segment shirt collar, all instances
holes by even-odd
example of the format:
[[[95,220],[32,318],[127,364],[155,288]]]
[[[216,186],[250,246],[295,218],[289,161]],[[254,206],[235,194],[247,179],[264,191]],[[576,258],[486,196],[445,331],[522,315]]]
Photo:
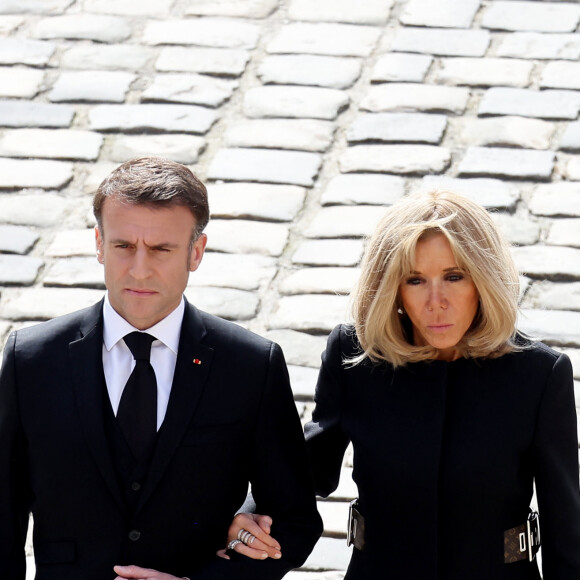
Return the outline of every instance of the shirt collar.
[[[183,319],[185,307],[183,296],[178,306],[168,315],[156,324],[145,331],[150,334],[160,341],[177,355],[180,335]],[[116,312],[110,303],[108,294],[106,292],[103,309],[103,318],[104,322],[103,339],[105,347],[109,352],[125,335],[138,330]]]

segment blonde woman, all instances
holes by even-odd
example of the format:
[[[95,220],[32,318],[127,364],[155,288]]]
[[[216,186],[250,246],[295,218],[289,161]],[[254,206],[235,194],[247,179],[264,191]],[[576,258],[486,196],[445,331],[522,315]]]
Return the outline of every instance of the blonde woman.
[[[381,578],[397,580],[538,580],[540,576],[535,556],[539,540],[538,523],[529,508],[535,481],[539,506],[544,580],[578,580],[580,576],[580,506],[577,435],[572,372],[569,359],[541,343],[531,341],[516,331],[519,278],[508,248],[487,212],[471,200],[450,192],[439,191],[407,197],[390,208],[369,241],[363,261],[361,278],[353,294],[354,325],[339,325],[329,337],[316,389],[316,409],[305,431],[318,495],[326,496],[337,487],[345,448],[352,441],[354,452],[353,477],[358,487],[358,504],[351,522],[355,546],[346,576],[348,580]],[[241,515],[233,522],[228,540],[234,540],[241,526],[258,536],[254,546],[234,545],[234,551],[260,558],[274,541],[260,529],[261,517]]]

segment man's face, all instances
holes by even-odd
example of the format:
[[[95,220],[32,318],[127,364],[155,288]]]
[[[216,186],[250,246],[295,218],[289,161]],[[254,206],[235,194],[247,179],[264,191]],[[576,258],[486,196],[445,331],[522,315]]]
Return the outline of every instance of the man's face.
[[[151,327],[162,319],[178,306],[187,283],[189,272],[197,269],[202,259],[207,239],[204,233],[196,240],[190,253],[189,244],[196,221],[189,208],[180,205],[158,208],[145,205],[130,205],[113,198],[107,198],[102,207],[102,232],[96,227],[97,258],[105,267],[105,283],[109,293],[109,300],[115,311],[136,328],[143,330]]]

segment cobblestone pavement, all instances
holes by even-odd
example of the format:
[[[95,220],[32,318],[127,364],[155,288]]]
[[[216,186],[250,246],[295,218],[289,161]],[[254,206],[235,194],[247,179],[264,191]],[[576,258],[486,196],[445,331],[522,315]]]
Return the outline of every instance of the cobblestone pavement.
[[[515,246],[513,252],[524,276],[521,327],[568,353],[580,380],[580,34],[580,5],[577,1],[455,0],[125,0],[0,0],[0,343],[11,330],[91,304],[103,294],[102,271],[95,259],[90,202],[95,186],[117,164],[140,154],[158,154],[186,164],[208,183],[213,218],[208,228],[209,250],[199,271],[192,276],[186,295],[199,306],[279,341],[287,355],[298,407],[304,420],[309,417],[319,356],[331,327],[346,317],[347,293],[355,280],[364,240],[388,204],[419,187],[448,187],[468,194],[493,211],[496,221]],[[294,572],[293,580],[339,579],[350,555],[344,544],[346,500],[355,494],[348,457],[338,493],[320,505],[327,531],[305,568],[338,572]]]

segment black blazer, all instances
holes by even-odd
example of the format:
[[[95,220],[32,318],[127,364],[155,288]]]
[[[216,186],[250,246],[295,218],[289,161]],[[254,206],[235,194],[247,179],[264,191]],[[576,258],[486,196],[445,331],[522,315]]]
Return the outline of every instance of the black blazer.
[[[24,544],[29,512],[33,511],[36,580],[103,580],[114,578],[113,565],[131,563],[194,579],[217,578],[279,578],[305,560],[323,529],[316,508],[303,437],[281,350],[276,344],[186,304],[173,385],[164,423],[160,430],[149,474],[139,492],[138,507],[133,515],[128,509],[114,471],[104,427],[105,384],[102,366],[102,303],[90,308],[13,333],[8,340],[0,373],[0,574],[3,580],[25,580]],[[271,532],[283,545],[283,560],[253,561],[239,557],[230,562],[215,557],[215,551],[224,547],[228,525],[244,499],[250,482],[260,512],[271,514],[275,523]]]
[[[336,488],[345,447],[352,441],[354,449],[353,477],[358,487],[362,513],[366,519],[366,546],[362,552],[355,548],[346,579],[383,578],[397,580],[539,580],[536,562],[521,561],[504,565],[503,532],[526,521],[535,478],[541,521],[544,580],[580,580],[580,505],[577,436],[572,371],[569,359],[538,342],[524,351],[493,359],[460,359],[450,363],[442,361],[415,363],[395,370],[389,365],[362,364],[354,367],[343,366],[343,359],[359,352],[353,327],[338,326],[330,336],[318,382],[313,422],[305,428],[318,493],[325,496]]]

